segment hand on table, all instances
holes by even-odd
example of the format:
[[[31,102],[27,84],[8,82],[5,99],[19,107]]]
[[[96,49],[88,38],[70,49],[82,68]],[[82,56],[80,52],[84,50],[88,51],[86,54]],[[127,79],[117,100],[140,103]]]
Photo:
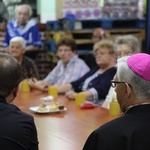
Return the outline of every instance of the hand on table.
[[[35,78],[30,78],[32,79],[28,79],[30,80],[28,81],[30,86],[32,89],[36,89],[42,91],[47,91],[48,90],[48,86],[49,86],[47,82],[43,80],[38,80]]]
[[[72,91],[67,91],[69,92],[66,92],[65,96],[70,99],[73,100],[75,100],[76,92]]]

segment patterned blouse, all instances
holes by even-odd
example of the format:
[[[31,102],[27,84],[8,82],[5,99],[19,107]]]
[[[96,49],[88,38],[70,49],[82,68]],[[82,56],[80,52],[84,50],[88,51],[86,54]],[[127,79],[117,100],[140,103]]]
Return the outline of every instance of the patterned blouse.
[[[87,66],[85,62],[76,55],[74,57],[73,56],[65,68],[63,61],[62,63],[62,60],[59,60],[56,66],[47,76],[44,80],[48,82],[49,84],[53,84],[58,85],[68,82],[71,82],[76,80],[80,78],[86,73],[89,71],[89,67]]]
[[[39,79],[39,75],[37,67],[34,61],[29,58],[25,56],[23,56],[22,64],[21,64],[23,75],[23,79],[25,79],[29,78],[34,77],[38,79]]]

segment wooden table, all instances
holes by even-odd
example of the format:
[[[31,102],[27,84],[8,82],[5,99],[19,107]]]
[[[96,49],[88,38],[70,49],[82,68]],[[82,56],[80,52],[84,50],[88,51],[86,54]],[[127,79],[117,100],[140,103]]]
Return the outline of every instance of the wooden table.
[[[23,111],[34,116],[35,122],[37,128],[39,143],[39,149],[42,150],[81,150],[87,138],[92,131],[110,120],[114,119],[114,117],[110,116],[108,110],[103,108],[98,107],[93,109],[81,109],[75,105],[75,101],[71,101],[67,99],[62,95],[59,95],[58,101],[63,104],[64,104],[67,109],[67,111],[63,113],[40,114],[34,113],[29,110],[29,107],[38,105],[41,103],[40,98],[46,96],[47,96],[47,94],[36,91],[34,91],[30,93],[23,93],[19,92],[18,95],[14,101],[15,106],[16,105]]]

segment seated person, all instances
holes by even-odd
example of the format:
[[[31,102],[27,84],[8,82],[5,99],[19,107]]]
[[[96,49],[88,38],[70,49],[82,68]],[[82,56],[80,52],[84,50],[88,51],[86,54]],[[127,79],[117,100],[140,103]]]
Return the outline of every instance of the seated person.
[[[114,46],[115,44],[115,48],[118,58],[119,58],[123,56],[127,56],[140,52],[140,47],[138,39],[135,36],[131,35],[125,35],[123,36],[118,36],[115,41]],[[112,87],[111,86],[108,94],[109,95],[107,95],[105,100],[103,104],[102,103],[102,107],[110,109],[109,108],[109,106],[111,101],[115,101],[117,100],[116,95],[116,93]]]
[[[34,62],[34,61],[29,58],[25,56],[24,57],[25,47],[25,39],[24,41],[23,37],[15,37],[10,40],[9,48],[8,52],[14,57],[16,58],[21,65],[22,69],[23,77],[23,79],[32,78],[32,77],[39,78],[39,74],[35,63]]]
[[[95,43],[100,41],[101,40],[106,38],[105,32],[104,29],[100,28],[96,28],[93,32],[92,39],[93,44],[95,44]]]
[[[150,118],[149,120],[150,112],[150,74],[149,76],[150,70],[150,54],[138,53],[140,54],[135,54],[131,56],[127,56],[120,58],[117,64],[117,72],[115,77],[113,81],[112,80],[112,85],[115,89],[116,95],[117,93],[118,102],[122,111],[125,114],[111,121],[106,123],[93,131],[89,136],[86,141],[82,150],[150,150],[150,139],[149,141],[150,133],[149,129],[150,125]]]
[[[79,79],[73,82],[68,83],[58,86],[58,91],[59,93],[63,93],[66,92],[66,96],[70,99],[75,99],[76,94],[77,92],[81,92],[85,94],[87,100],[100,100],[105,99],[106,96],[111,85],[110,80],[112,80],[116,72],[116,66],[115,68],[116,60],[115,51],[114,51],[112,42],[108,40],[101,40],[94,45],[94,51],[96,59],[97,64],[98,66],[94,68]]]
[[[32,19],[30,19],[30,18],[32,14],[32,10],[30,6],[31,5],[24,4],[23,5],[19,5],[17,6],[15,11],[16,15],[16,20],[10,21],[7,25],[5,37],[4,43],[5,51],[9,51],[8,50],[9,43],[11,39],[12,38],[16,36],[22,36],[26,41],[26,45],[25,49],[26,51],[31,50],[35,50],[39,49],[42,45],[40,38],[39,30],[37,25],[35,21]]]
[[[92,38],[92,43],[94,44],[99,41],[106,38],[105,31],[101,28],[97,28],[93,31]],[[85,61],[87,65],[91,68],[96,67],[94,66],[98,66],[97,65],[95,58],[93,54],[89,54],[85,56]]]
[[[85,60],[80,59],[77,54],[77,47],[75,42],[74,39],[66,37],[61,38],[57,44],[58,50],[57,49],[57,54],[60,60],[58,62],[56,66],[47,76],[44,80],[41,80],[39,81],[35,79],[30,80],[30,84],[31,88],[33,88],[41,90],[45,90],[43,87],[43,86],[48,85],[59,85],[67,82],[71,82],[76,80],[80,78],[86,73],[89,71],[89,68],[84,61]]]
[[[35,125],[33,116],[21,111],[19,108],[12,104],[18,92],[20,83],[22,80],[22,74],[21,67],[17,60],[8,54],[4,53],[0,53],[0,120],[1,118],[0,125],[0,149],[3,150],[38,150],[38,140],[36,127]]]

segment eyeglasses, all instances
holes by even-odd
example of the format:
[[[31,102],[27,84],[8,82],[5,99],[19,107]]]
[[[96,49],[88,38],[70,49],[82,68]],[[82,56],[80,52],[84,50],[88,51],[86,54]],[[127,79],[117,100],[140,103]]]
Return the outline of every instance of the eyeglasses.
[[[126,82],[117,81],[111,80],[111,85],[114,89],[115,88],[117,84],[125,84]]]

